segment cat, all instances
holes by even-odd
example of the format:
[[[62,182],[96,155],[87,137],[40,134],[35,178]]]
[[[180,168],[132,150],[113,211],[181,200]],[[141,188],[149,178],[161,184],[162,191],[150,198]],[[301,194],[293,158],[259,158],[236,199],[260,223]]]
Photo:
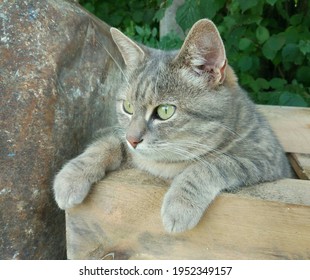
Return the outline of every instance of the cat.
[[[80,155],[68,162],[56,176],[53,187],[56,201],[61,209],[67,209],[81,203],[87,195],[92,185],[103,178],[107,172],[118,169],[125,161],[129,161],[136,167],[157,176],[173,179],[163,199],[161,213],[164,229],[168,232],[183,232],[196,226],[210,204],[219,193],[226,190],[234,190],[241,187],[292,176],[292,172],[284,152],[266,120],[257,111],[255,106],[238,84],[237,78],[232,68],[228,65],[223,42],[217,29],[213,22],[207,19],[201,19],[191,28],[180,50],[176,51],[162,51],[139,45],[115,28],[111,28],[111,35],[124,60],[124,83],[120,85],[116,100],[116,109],[119,126],[105,129],[102,137],[95,141]]]

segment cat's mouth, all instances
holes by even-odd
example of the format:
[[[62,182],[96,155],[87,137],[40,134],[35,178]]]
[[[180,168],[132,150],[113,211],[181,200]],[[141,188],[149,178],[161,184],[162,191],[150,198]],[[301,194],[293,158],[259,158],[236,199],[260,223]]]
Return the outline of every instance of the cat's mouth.
[[[137,156],[147,161],[152,161],[170,163],[177,163],[187,161],[196,161],[201,155],[193,152],[188,149],[178,147],[178,145],[170,145],[166,144],[166,145],[160,144],[162,145],[154,144],[148,144],[147,141],[143,141],[134,147],[127,141],[127,145],[129,150],[133,156]]]

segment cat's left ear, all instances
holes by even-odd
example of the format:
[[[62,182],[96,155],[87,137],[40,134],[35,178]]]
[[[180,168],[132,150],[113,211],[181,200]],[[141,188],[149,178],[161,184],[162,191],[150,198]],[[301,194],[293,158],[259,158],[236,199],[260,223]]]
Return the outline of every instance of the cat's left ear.
[[[141,47],[139,46],[133,41],[116,28],[111,28],[110,30],[112,37],[118,48],[122,56],[127,67],[131,69],[136,67],[144,60],[145,54]]]
[[[176,58],[176,62],[180,63],[184,67],[188,67],[197,74],[202,76],[206,76],[210,85],[214,86],[222,83],[225,79],[225,71],[227,62],[225,50],[223,42],[217,29],[213,22],[207,19],[203,19],[196,22],[189,32],[179,53]]]

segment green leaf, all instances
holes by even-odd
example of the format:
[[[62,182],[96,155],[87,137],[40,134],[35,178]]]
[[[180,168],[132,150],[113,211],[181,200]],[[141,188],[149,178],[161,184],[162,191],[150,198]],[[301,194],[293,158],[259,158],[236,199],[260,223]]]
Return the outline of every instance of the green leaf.
[[[259,96],[259,101],[264,104],[273,105],[278,105],[279,103],[279,99],[280,93],[278,92],[272,92],[268,91],[270,92],[260,92]]]
[[[298,46],[301,52],[305,55],[308,53],[310,53],[310,40],[302,40],[300,41]]]
[[[301,24],[302,20],[304,16],[303,14],[295,14],[297,15],[293,15],[290,19],[290,23],[294,26]]]
[[[157,36],[158,32],[157,28],[155,26],[152,30],[152,32],[151,36],[155,38]]]
[[[271,45],[272,49],[276,50],[280,50],[283,46],[285,44],[286,38],[285,40],[285,35],[281,33],[279,33],[279,34],[271,36],[268,41],[269,41],[270,45]]]
[[[145,31],[142,27],[138,26],[135,26],[135,29],[138,35],[139,34],[142,38],[145,34]]]
[[[239,61],[238,64],[239,67],[241,71],[247,71],[251,69],[253,63],[252,58],[252,57],[245,55],[247,56],[242,56]]]
[[[270,87],[274,89],[283,89],[284,87],[287,83],[287,81],[283,79],[279,78],[274,78],[268,83],[270,83]]]
[[[132,16],[133,20],[137,23],[141,23],[143,19],[144,13],[143,11],[138,10],[136,11],[132,14]]]
[[[238,0],[240,6],[242,11],[242,13],[251,8],[257,5],[259,1],[260,0]]]
[[[110,24],[113,26],[119,26],[121,23],[123,19],[123,16],[120,14],[115,14],[115,16],[114,14],[112,18],[111,16]]]
[[[300,37],[303,37],[301,33],[299,28],[294,26],[291,26],[287,28],[284,33],[285,33],[286,43],[298,43],[300,39]]]
[[[170,33],[161,38],[158,46],[159,48],[164,50],[179,49],[182,45],[183,42],[178,35],[178,34],[171,32],[173,33]]]
[[[196,1],[186,0],[184,4],[177,9],[176,16],[176,20],[177,22],[183,30],[185,32],[190,28],[191,28],[194,23],[199,19],[200,19],[200,13],[198,8],[197,10],[197,5]]]
[[[264,43],[265,41],[269,39],[270,35],[268,29],[262,26],[259,26],[256,30],[256,37],[258,40],[260,44]]]
[[[284,62],[292,62],[297,61],[298,56],[301,55],[301,54],[297,45],[295,44],[288,44],[284,46],[282,50],[282,58]]]
[[[214,17],[217,13],[225,4],[226,0],[209,0],[205,1],[200,1],[199,10],[200,10],[200,14],[202,18],[206,18],[213,19]]]
[[[165,14],[165,9],[160,9],[157,11],[156,12],[153,19],[159,22],[164,16]]]
[[[227,28],[227,30],[231,30],[232,28],[236,26],[236,19],[234,17],[230,16],[226,16],[225,18],[224,16],[223,22],[224,24]]]
[[[168,0],[166,1],[161,2],[163,1],[157,2],[160,3],[160,7],[158,11],[155,14],[153,19],[158,22],[164,17],[165,13],[167,8],[172,5],[173,0]]]
[[[302,96],[289,92],[285,92],[281,94],[279,100],[279,105],[288,106],[294,106],[305,107],[308,105],[306,101],[304,100]]]
[[[270,85],[268,81],[267,80],[262,78],[258,78],[257,80],[256,78],[256,83],[260,88],[265,90],[268,89],[269,89]]]
[[[267,40],[263,46],[262,50],[265,57],[271,60],[273,60],[275,57],[279,49],[280,50],[282,48],[285,43],[285,36],[282,35],[284,34],[278,34],[272,36]]]
[[[242,85],[248,85],[256,82],[252,76],[247,73],[241,73],[240,76],[240,80],[242,81]]]
[[[296,75],[297,80],[302,83],[306,86],[309,87],[310,85],[310,66],[302,66],[298,68]]]
[[[267,3],[273,6],[278,0],[266,0]]]
[[[91,3],[87,3],[83,5],[85,9],[87,9],[89,12],[94,13],[95,12],[95,8],[93,4]]]
[[[278,51],[275,51],[272,47],[270,42],[268,40],[263,46],[262,51],[265,57],[270,60],[273,60],[277,52]]]
[[[239,42],[239,49],[241,50],[245,50],[249,48],[251,46],[252,42],[250,39],[246,38],[242,38]]]

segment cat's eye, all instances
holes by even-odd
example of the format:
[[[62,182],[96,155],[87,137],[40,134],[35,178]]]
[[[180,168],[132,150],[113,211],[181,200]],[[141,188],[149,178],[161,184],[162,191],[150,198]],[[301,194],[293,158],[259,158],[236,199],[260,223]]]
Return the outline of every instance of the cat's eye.
[[[127,100],[123,101],[123,108],[125,112],[131,115],[132,115],[134,111],[133,108],[132,104]]]
[[[171,105],[166,104],[162,105],[159,105],[156,110],[156,115],[159,119],[163,120],[167,120],[173,116],[175,112],[176,108],[174,105]]]

